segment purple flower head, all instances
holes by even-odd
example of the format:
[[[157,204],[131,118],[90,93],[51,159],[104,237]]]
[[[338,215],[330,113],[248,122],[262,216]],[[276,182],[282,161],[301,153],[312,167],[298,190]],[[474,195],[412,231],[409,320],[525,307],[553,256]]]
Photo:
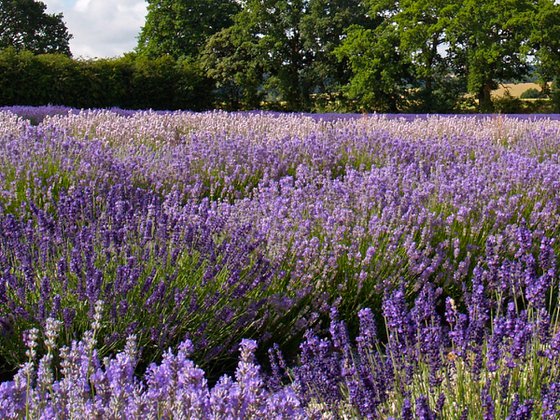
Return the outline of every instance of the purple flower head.
[[[361,357],[363,358],[367,357],[367,354],[374,352],[378,341],[377,334],[377,329],[375,319],[372,311],[368,308],[364,308],[358,312],[359,322],[360,327],[359,330],[359,334],[356,340]]]
[[[279,391],[281,388],[287,373],[287,366],[284,359],[281,351],[279,345],[275,343],[268,351],[270,367],[271,372],[268,378],[268,384],[270,389],[274,392]]]
[[[519,399],[519,395],[515,392],[513,399],[513,401],[509,409],[508,415],[505,420],[530,420],[533,409],[534,403],[533,399],[528,399],[521,404]]]
[[[436,420],[436,413],[429,407],[428,400],[423,394],[416,399],[416,415],[419,420]]]
[[[441,289],[436,290],[432,284],[426,283],[422,288],[417,298],[416,298],[414,307],[411,312],[411,315],[417,326],[431,323],[434,318],[437,317],[436,310],[436,299],[441,293]]]
[[[410,400],[408,397],[404,399],[402,408],[401,413],[401,418],[404,420],[412,420],[413,418],[413,414],[412,405]]]
[[[26,348],[27,346],[26,356],[31,360],[35,359],[36,355],[36,349],[38,345],[38,337],[39,331],[37,328],[33,328],[24,332],[24,341]]]
[[[549,420],[556,419],[560,417],[560,382],[554,382],[547,386],[543,386],[542,399],[543,419]]]
[[[243,339],[240,345],[240,360],[246,363],[254,363],[254,354],[257,348],[257,343],[255,340]]]
[[[394,345],[396,345],[396,350],[402,350],[408,346],[414,345],[414,327],[412,321],[405,298],[404,288],[401,284],[399,288],[385,296],[383,301],[382,308],[390,336]]]
[[[554,335],[551,338],[549,342],[549,348],[546,349],[545,353],[547,357],[551,360],[557,360],[560,356],[560,329],[558,329]]]
[[[468,314],[468,326],[466,332],[470,346],[478,347],[483,340],[487,326],[490,320],[490,303],[486,295],[484,281],[484,271],[479,267],[475,267],[472,280],[472,288],[471,292],[467,292],[466,299]]]
[[[449,333],[449,337],[454,345],[455,351],[462,355],[465,353],[468,343],[467,336],[468,320],[467,316],[458,312],[455,302],[451,297],[446,297],[446,303],[445,318],[451,329]]]
[[[494,420],[495,416],[495,406],[494,401],[489,391],[489,384],[488,381],[481,391],[481,399],[483,411],[483,420]]]
[[[284,387],[282,390],[269,396],[267,400],[266,407],[264,407],[264,412],[266,416],[279,419],[286,419],[303,420],[307,418],[304,408],[298,398],[297,394],[289,387]]]
[[[339,320],[338,319],[338,311],[334,306],[331,311],[331,322],[329,331],[330,331],[332,342],[335,348],[343,354],[345,360],[344,361],[347,368],[351,363],[351,346],[350,341],[345,323]]]
[[[309,330],[305,335],[305,340],[300,346],[300,365],[294,370],[295,382],[295,386],[300,390],[299,394],[303,401],[307,402],[314,398],[319,398],[330,406],[336,405],[340,400],[340,378],[342,372],[338,355],[333,351],[334,349],[330,341],[318,338]]]

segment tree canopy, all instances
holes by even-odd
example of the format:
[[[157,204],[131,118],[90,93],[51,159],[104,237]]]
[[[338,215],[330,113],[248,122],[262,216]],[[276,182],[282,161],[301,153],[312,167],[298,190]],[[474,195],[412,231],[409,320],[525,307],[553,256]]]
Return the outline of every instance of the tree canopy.
[[[537,11],[535,0],[465,0],[454,7],[453,17],[446,28],[447,39],[450,44],[450,51],[454,59],[454,70],[466,79],[467,90],[477,96],[480,110],[484,112],[493,111],[491,91],[498,86],[498,82],[519,79],[527,75],[529,69],[528,64],[529,42],[533,29],[532,24],[535,20]]]
[[[215,78],[220,86],[229,86],[228,90],[238,96],[228,99],[228,103],[246,105],[254,104],[257,98],[265,99],[269,103],[274,103],[283,109],[291,110],[310,109],[312,96],[334,93],[349,81],[350,73],[346,62],[339,62],[334,54],[348,26],[355,23],[366,23],[366,8],[358,0],[291,0],[246,0],[241,10],[233,19],[233,24],[210,38],[202,54],[204,64],[209,76]]]
[[[0,49],[11,47],[18,51],[27,50],[37,54],[56,53],[70,55],[69,41],[71,37],[64,23],[62,14],[46,14],[46,4],[33,0],[0,0]]]
[[[239,5],[236,1],[230,0],[213,1],[209,0],[148,0],[148,11],[145,23],[141,30],[136,52],[153,58],[167,54],[175,58],[197,56],[209,37],[232,23],[232,18],[239,10]]]
[[[560,6],[551,0],[248,0],[240,3],[242,9],[232,19],[232,24],[210,38],[203,49],[204,65],[208,75],[237,96],[231,102],[241,106],[252,106],[258,97],[274,99],[286,109],[312,109],[317,98],[346,98],[342,110],[437,112],[457,111],[474,99],[480,112],[493,111],[491,92],[499,84],[538,76],[543,87],[556,78],[560,64]]]
[[[413,112],[509,112],[534,109],[541,103],[559,102],[555,109],[560,109],[560,5],[554,0],[223,0],[148,0],[148,12],[135,52],[130,55],[137,64],[136,70],[148,80],[165,80],[166,73],[178,93],[182,88],[179,79],[192,78],[192,83],[185,80],[186,94],[191,95],[190,86],[204,86],[207,98],[216,107],[234,110],[263,108],[290,111]],[[47,15],[44,4],[33,0],[0,0],[0,49],[10,47],[15,51],[28,50],[34,53],[70,53],[68,46],[69,35],[60,15]],[[533,107],[528,101],[510,103],[494,98],[492,93],[501,83],[538,81],[542,91]],[[178,70],[171,74],[166,67],[171,61]],[[162,71],[162,79],[154,76],[157,71]],[[176,100],[170,107],[179,107]]]

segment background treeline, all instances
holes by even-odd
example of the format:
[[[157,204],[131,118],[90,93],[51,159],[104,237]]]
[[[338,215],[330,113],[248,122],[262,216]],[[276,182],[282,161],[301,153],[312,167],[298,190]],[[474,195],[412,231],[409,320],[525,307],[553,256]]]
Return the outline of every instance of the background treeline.
[[[11,47],[0,51],[0,105],[63,105],[80,108],[118,107],[125,109],[189,109],[200,110],[212,107],[212,85],[210,80],[203,77],[196,64],[186,60],[176,60],[169,56],[164,56],[152,59],[131,54],[116,59],[75,60],[63,54],[34,54],[28,51],[17,51]]]
[[[133,108],[176,109],[222,108],[231,110],[264,108],[293,111],[406,112],[558,112],[560,96],[555,86],[560,67],[560,6],[552,0],[236,0],[148,0],[148,14],[135,51],[119,59],[85,61],[50,55],[32,56],[22,52],[20,47],[3,52],[0,61],[0,104],[60,104],[84,107],[115,106]],[[530,101],[508,98],[497,100],[490,93],[501,83],[533,80],[540,85],[539,99]]]

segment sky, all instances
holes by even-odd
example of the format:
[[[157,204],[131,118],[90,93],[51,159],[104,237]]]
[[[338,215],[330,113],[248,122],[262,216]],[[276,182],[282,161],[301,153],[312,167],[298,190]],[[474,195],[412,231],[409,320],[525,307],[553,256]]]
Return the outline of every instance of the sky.
[[[63,13],[63,20],[73,37],[70,41],[70,48],[74,58],[92,58],[117,57],[134,49],[137,43],[137,37],[144,22],[147,11],[147,2],[143,0],[40,0],[47,5],[47,13]]]

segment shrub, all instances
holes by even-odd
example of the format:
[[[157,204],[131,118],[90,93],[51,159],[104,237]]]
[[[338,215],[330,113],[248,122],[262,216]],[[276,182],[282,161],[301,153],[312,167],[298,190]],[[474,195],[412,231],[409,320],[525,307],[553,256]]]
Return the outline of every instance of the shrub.
[[[495,371],[516,391],[494,409],[514,415],[533,404],[536,414],[542,412],[546,393],[553,418],[558,374],[558,244],[560,123],[549,118],[403,116],[310,116],[257,113],[116,112],[93,110],[46,116],[37,128],[9,113],[1,113],[0,160],[0,348],[4,371],[26,362],[21,336],[29,328],[45,329],[50,317],[62,320],[58,346],[70,345],[84,335],[99,299],[106,301],[104,323],[97,330],[97,356],[122,361],[127,355],[118,355],[131,333],[144,352],[135,366],[138,374],[163,357],[168,346],[179,349],[186,335],[195,347],[192,358],[213,378],[233,368],[232,350],[242,338],[258,338],[262,349],[277,341],[292,370],[276,379],[274,387],[292,382],[301,402],[336,412],[349,404],[380,407],[381,417],[400,416],[399,412],[443,412],[446,419],[459,417],[468,393],[471,413],[486,404],[488,412],[502,389]],[[359,343],[365,340],[356,317],[364,307],[372,308],[369,325],[377,325],[379,347],[360,355]],[[460,373],[469,391],[460,395],[454,373]],[[333,305],[331,339],[322,338]],[[301,363],[293,362],[303,332],[309,329],[299,350]],[[47,345],[34,348],[38,355],[48,354]],[[349,320],[348,334],[337,318]],[[91,400],[89,390],[82,395],[85,405]],[[10,383],[0,389],[10,391],[18,384]]]
[[[212,103],[212,85],[195,63],[185,60],[178,61],[166,56],[155,59],[149,59],[131,54],[115,59],[85,60],[75,60],[60,54],[34,55],[27,51],[17,52],[13,49],[0,50],[0,105],[62,105],[79,108],[114,107],[134,109],[145,109],[149,108],[162,110],[187,109],[201,110],[210,107]]]
[[[508,91],[501,97],[497,98],[493,100],[494,111],[499,113],[508,114],[518,114],[523,112],[523,105],[522,101],[518,98],[513,97]]]
[[[534,88],[530,88],[521,93],[520,98],[523,99],[536,99],[541,98],[544,96],[542,92],[538,89]]]
[[[551,97],[553,112],[558,113],[560,113],[560,88],[558,85],[558,81],[554,81],[551,92]]]

